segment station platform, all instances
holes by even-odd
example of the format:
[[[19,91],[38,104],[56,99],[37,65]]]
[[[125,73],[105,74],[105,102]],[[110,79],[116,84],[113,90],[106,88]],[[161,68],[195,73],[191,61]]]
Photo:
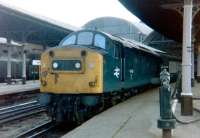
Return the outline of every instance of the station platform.
[[[40,83],[38,80],[33,80],[35,81],[26,81],[26,85],[25,83],[24,85],[20,83],[9,85],[6,83],[0,83],[0,95],[10,94],[12,93],[16,93],[28,91],[31,91],[39,89]]]
[[[162,138],[162,130],[157,128],[157,120],[159,117],[159,92],[158,88],[154,88],[156,89],[149,90],[145,92],[131,98],[95,116],[89,120],[65,135],[61,138]],[[173,130],[173,138],[200,138],[200,121],[191,124],[185,125],[178,123],[176,125],[176,129]],[[182,117],[180,114],[180,105],[178,102],[175,107],[175,113],[178,118],[183,121],[190,121],[195,119],[200,118],[200,114],[195,112],[192,117]],[[196,84],[196,87],[193,88],[194,96],[200,96],[200,84]],[[200,101],[194,101],[195,108],[200,108]]]

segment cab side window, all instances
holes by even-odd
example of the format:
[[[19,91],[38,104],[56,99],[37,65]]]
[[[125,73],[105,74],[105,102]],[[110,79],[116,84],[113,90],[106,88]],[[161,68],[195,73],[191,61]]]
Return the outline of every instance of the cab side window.
[[[94,40],[94,45],[98,47],[100,47],[104,49],[105,49],[106,45],[106,41],[105,37],[99,34],[96,34]]]

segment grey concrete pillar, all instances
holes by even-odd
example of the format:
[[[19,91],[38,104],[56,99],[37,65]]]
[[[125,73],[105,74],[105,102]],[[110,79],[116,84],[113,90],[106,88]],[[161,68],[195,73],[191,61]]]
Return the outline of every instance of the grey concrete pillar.
[[[7,84],[11,84],[11,60],[12,56],[11,58],[12,53],[10,43],[7,48],[7,59],[8,57],[7,64]]]
[[[192,0],[184,0],[184,7],[183,26],[183,41],[182,66],[182,82],[181,105],[181,114],[184,115],[192,115],[193,113],[192,93],[191,84],[191,52],[192,50],[191,45],[192,27],[192,14],[193,4]]]
[[[25,49],[23,49],[22,56],[22,83],[25,84],[26,84],[26,55],[27,51],[26,53]]]
[[[197,59],[197,82],[199,82],[200,84],[200,44],[196,45],[198,46]]]

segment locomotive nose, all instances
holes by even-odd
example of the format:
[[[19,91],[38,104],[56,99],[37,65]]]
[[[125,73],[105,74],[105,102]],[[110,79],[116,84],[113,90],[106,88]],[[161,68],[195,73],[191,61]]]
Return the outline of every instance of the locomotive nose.
[[[87,53],[85,50],[79,50],[69,49],[63,53],[64,51],[65,50],[61,51],[59,50],[49,51],[49,57],[51,57],[51,65],[50,65],[52,72],[82,72],[82,73],[84,72],[84,68],[85,60]]]
[[[62,48],[56,48],[43,54],[42,58],[42,62],[46,64],[41,66],[41,73],[43,76],[41,75],[41,84],[45,84],[41,86],[41,91],[47,91],[55,93],[65,93],[71,94],[71,93],[75,94],[80,93],[102,93],[103,89],[103,56],[99,53],[93,50],[80,48],[81,47],[66,47]],[[43,73],[46,71],[48,73]]]

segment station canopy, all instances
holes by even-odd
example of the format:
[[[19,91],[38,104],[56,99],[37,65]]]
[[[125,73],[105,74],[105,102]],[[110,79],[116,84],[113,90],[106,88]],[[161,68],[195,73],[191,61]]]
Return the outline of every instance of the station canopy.
[[[43,45],[48,46],[53,46],[58,45],[58,44],[62,39],[64,37],[70,33],[79,29],[77,28],[67,24],[61,23],[57,21],[41,16],[36,15],[10,5],[0,2],[0,37],[10,38],[8,39],[24,43],[31,43]]]
[[[121,3],[131,12],[138,17],[141,21],[145,23],[156,31],[168,37],[180,42],[182,41],[183,15],[183,1],[185,0],[120,0]],[[194,6],[193,11],[194,9],[193,16],[193,29],[194,37],[195,35],[197,41],[200,42],[200,11],[199,13],[200,5],[200,0],[193,0]]]

